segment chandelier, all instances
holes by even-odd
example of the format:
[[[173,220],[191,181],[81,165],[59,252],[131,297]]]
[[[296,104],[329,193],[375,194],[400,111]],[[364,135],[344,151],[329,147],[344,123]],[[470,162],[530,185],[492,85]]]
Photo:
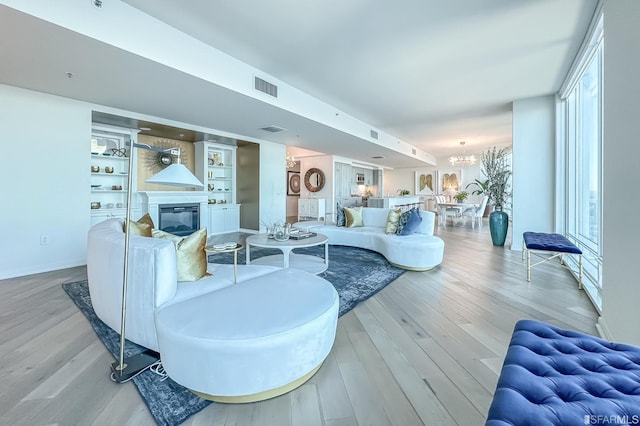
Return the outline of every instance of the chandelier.
[[[286,154],[286,167],[287,169],[295,167],[296,163],[296,161],[294,157],[288,152]]]
[[[459,165],[464,166],[472,165],[476,163],[476,157],[473,155],[466,155],[464,148],[464,146],[466,143],[465,141],[461,141],[460,144],[462,147],[463,151],[462,155],[452,155],[449,159],[450,164],[453,166]]]

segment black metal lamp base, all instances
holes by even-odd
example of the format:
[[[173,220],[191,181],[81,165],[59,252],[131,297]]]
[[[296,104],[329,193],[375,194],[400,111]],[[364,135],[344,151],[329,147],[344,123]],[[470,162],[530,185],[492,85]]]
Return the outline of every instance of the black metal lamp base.
[[[111,364],[111,379],[118,383],[125,383],[144,371],[160,359],[159,355],[157,352],[147,349],[146,351],[128,358],[124,358],[123,367],[121,370],[119,360]]]

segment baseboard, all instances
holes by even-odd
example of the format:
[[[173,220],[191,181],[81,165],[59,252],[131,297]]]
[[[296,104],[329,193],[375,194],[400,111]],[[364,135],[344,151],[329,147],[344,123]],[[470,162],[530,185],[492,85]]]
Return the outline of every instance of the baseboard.
[[[28,267],[6,270],[5,268],[0,274],[0,280],[13,278],[42,273],[86,265],[86,258],[81,260],[78,260],[66,262],[59,262],[47,264],[31,265]]]
[[[258,230],[250,229],[240,228],[239,227],[239,232],[253,234],[258,234],[261,232]]]
[[[606,323],[605,319],[601,316],[598,319],[598,321],[595,326],[597,331],[598,331],[599,336],[604,339],[610,341],[614,341],[614,340],[613,336]]]

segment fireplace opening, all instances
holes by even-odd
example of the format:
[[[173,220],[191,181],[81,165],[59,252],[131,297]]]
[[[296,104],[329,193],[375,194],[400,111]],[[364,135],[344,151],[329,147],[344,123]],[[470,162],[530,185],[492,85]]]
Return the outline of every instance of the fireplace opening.
[[[200,229],[199,216],[199,204],[165,204],[159,206],[159,229],[172,234],[180,236],[187,236]]]

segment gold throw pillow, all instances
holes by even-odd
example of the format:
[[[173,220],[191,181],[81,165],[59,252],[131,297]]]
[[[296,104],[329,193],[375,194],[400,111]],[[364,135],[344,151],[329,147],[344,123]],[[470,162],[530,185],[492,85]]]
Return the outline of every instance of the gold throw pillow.
[[[149,213],[147,213],[141,217],[137,222],[143,224],[148,224],[151,228],[155,228],[155,226]]]
[[[153,230],[153,237],[167,239],[173,242],[176,248],[176,252],[178,281],[196,281],[208,275],[207,270],[207,257],[204,249],[206,244],[207,236],[207,229],[203,228],[186,237],[181,237],[159,230]]]
[[[344,212],[346,220],[345,226],[350,228],[353,227],[363,227],[364,225],[362,217],[362,207],[350,207],[344,208]]]
[[[137,221],[130,221],[130,225],[131,235],[135,235],[147,237],[152,237],[152,230],[154,226],[151,216],[147,213]],[[126,219],[123,225],[123,232],[126,232]]]
[[[385,234],[395,234],[397,231],[400,218],[401,214],[401,209],[391,209],[388,214],[385,229]]]

